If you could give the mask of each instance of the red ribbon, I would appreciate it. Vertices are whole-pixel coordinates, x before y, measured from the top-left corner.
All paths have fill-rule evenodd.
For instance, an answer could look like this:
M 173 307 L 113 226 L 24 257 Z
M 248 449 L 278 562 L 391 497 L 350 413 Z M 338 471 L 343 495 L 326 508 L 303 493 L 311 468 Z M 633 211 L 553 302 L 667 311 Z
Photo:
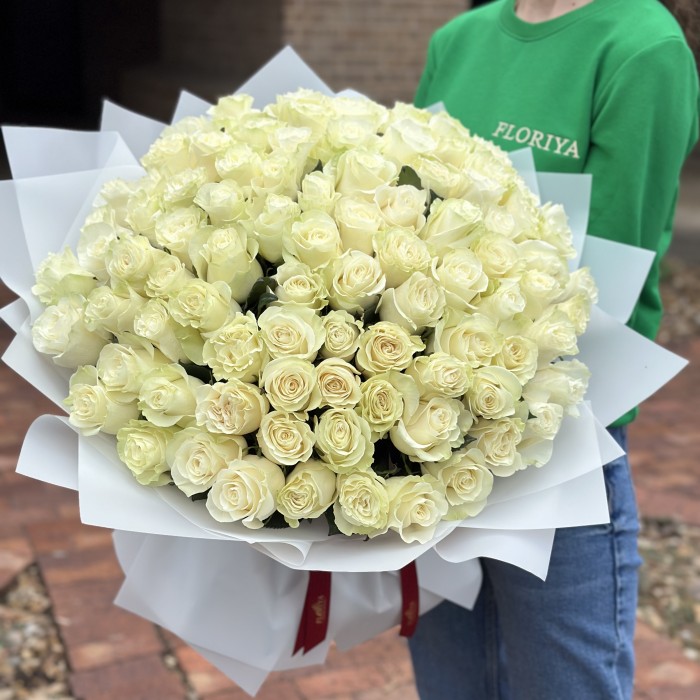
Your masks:
M 330 606 L 331 582 L 331 572 L 310 571 L 306 594 L 293 653 L 294 655 L 300 650 L 307 653 L 325 640 L 327 634 Z M 417 626 L 419 615 L 419 592 L 417 572 L 415 562 L 411 562 L 400 570 L 402 601 L 400 635 L 406 637 L 412 636 Z
M 325 640 L 327 632 L 330 606 L 331 582 L 331 573 L 323 571 L 310 571 L 306 595 L 293 653 L 295 655 L 301 648 L 305 654 Z
M 419 592 L 417 572 L 415 561 L 414 560 L 400 570 L 400 574 L 402 597 L 402 605 L 400 635 L 406 637 L 412 636 L 415 631 L 418 622 L 419 614 Z

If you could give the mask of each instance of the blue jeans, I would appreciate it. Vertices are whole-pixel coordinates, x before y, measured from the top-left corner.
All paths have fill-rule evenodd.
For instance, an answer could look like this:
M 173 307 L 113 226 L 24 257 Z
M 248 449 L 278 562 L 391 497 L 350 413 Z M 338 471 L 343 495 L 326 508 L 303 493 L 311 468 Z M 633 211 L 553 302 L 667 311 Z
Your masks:
M 611 516 L 611 524 L 559 529 L 556 533 L 546 582 L 510 564 L 483 558 L 484 583 L 473 612 L 446 601 L 421 617 L 414 636 L 409 641 L 419 694 L 422 700 L 629 700 L 632 696 L 634 668 L 633 641 L 637 594 L 637 571 L 641 562 L 637 550 L 638 516 L 627 456 L 623 457 L 603 467 Z M 611 434 L 626 450 L 626 429 L 610 429 Z

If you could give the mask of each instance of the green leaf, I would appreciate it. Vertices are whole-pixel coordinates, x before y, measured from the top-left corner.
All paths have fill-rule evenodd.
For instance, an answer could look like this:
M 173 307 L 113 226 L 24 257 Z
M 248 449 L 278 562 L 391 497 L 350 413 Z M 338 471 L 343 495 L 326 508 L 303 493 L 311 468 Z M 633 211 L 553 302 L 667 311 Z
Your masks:
M 206 491 L 201 493 L 197 493 L 190 496 L 190 500 L 194 502 L 202 500 L 206 500 L 207 497 L 210 489 Z
M 213 383 L 214 379 L 211 368 L 193 363 L 180 363 L 188 375 L 199 379 L 206 384 L 207 383 Z
M 263 295 L 270 293 L 275 289 L 277 285 L 274 279 L 268 276 L 260 277 L 254 284 L 245 302 L 242 307 L 244 313 L 257 307 L 260 300 Z
M 422 186 L 421 180 L 416 171 L 409 166 L 405 165 L 401 169 L 398 180 L 398 185 L 410 185 L 418 189 L 423 189 Z
M 279 298 L 272 292 L 265 292 L 259 299 L 256 308 L 256 316 L 259 317 L 266 308 L 275 301 Z
M 342 534 L 336 524 L 333 509 L 333 507 L 329 507 L 324 513 L 326 519 L 328 524 L 328 536 Z
M 281 529 L 290 528 L 289 524 L 285 520 L 283 515 L 276 510 L 273 514 L 263 521 L 264 528 L 275 529 Z

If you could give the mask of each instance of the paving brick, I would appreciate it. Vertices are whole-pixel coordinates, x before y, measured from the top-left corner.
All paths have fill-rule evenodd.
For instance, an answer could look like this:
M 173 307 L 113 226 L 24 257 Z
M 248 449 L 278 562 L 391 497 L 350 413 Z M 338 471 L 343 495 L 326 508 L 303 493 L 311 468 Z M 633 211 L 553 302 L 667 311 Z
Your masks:
M 223 690 L 230 691 L 233 684 L 231 680 L 207 661 L 199 654 L 187 646 L 181 646 L 175 652 L 178 661 L 194 690 L 203 695 L 210 694 Z
M 43 576 L 50 589 L 54 586 L 93 580 L 112 580 L 120 577 L 122 573 L 112 549 L 107 547 L 72 551 L 68 550 L 62 550 L 38 556 L 38 560 Z
M 167 669 L 158 655 L 149 655 L 139 659 L 72 674 L 70 682 L 72 691 L 78 700 L 178 700 L 186 698 L 186 688 L 176 673 Z
M 298 678 L 295 681 L 304 698 L 333 698 L 346 693 L 354 693 L 377 687 L 381 687 L 385 681 L 383 674 L 376 668 L 364 668 L 360 670 L 356 668 L 341 668 L 324 671 L 320 670 L 306 677 Z
M 33 562 L 34 556 L 29 541 L 21 537 L 8 538 L 0 539 L 0 591 L 4 590 L 16 577 L 20 573 L 25 569 Z
M 76 551 L 102 547 L 108 549 L 112 547 L 112 532 L 104 528 L 94 527 L 85 525 L 73 518 L 29 525 L 27 531 L 35 551 L 39 554 L 45 554 L 70 550 Z
M 153 653 L 160 654 L 163 650 L 163 645 L 154 626 L 143 619 L 114 606 L 97 610 L 87 610 L 81 615 L 70 617 L 62 616 L 58 619 L 61 634 L 67 650 L 71 668 L 79 671 L 115 663 L 121 660 L 136 658 Z

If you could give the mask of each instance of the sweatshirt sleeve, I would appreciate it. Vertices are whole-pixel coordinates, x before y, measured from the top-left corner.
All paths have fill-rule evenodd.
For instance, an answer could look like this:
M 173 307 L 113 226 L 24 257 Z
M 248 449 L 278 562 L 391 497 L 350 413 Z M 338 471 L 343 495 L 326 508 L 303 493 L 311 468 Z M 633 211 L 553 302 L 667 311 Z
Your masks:
M 681 167 L 698 137 L 698 82 L 695 62 L 686 44 L 679 38 L 669 38 L 642 50 L 626 60 L 602 88 L 595 104 L 591 134 L 591 145 L 584 170 L 593 176 L 590 234 L 656 251 L 658 256 L 639 302 L 646 309 L 632 317 L 630 325 L 644 335 L 654 337 L 662 313 L 658 290 L 658 264 L 670 241 Z
M 422 108 L 429 106 L 428 96 L 430 85 L 435 69 L 435 49 L 436 37 L 434 34 L 429 43 L 426 61 L 416 92 L 414 99 L 414 106 Z

